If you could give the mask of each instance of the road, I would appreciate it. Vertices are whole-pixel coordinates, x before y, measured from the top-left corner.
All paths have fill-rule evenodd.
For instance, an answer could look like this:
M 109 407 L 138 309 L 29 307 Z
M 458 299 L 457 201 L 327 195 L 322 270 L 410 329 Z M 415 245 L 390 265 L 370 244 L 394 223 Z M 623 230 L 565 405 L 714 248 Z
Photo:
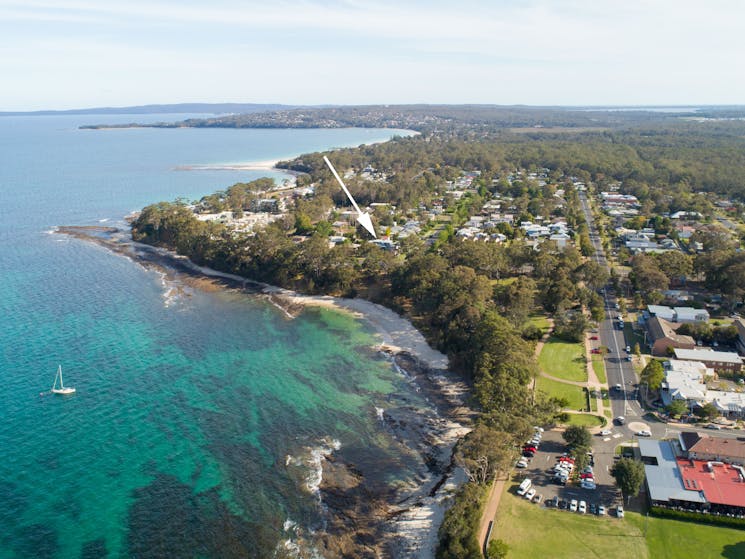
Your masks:
M 623 388 L 619 391 L 614 389 L 610 389 L 610 401 L 614 417 L 622 416 L 626 418 L 626 425 L 622 428 L 630 432 L 629 425 L 641 421 L 642 409 L 638 402 L 634 399 L 637 377 L 631 362 L 626 360 L 628 353 L 624 350 L 627 346 L 623 331 L 617 328 L 618 313 L 616 309 L 617 299 L 612 287 L 608 285 L 601 291 L 605 302 L 605 318 L 599 326 L 599 335 L 601 343 L 610 350 L 605 361 L 609 387 L 619 385 Z M 589 229 L 590 239 L 594 248 L 593 260 L 609 271 L 609 267 L 585 192 L 579 192 L 582 207 Z

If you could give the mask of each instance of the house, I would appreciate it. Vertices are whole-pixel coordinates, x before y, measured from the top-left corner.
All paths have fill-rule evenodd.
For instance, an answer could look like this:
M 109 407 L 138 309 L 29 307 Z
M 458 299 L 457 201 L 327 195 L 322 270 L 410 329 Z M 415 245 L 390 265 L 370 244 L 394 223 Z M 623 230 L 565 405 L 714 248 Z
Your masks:
M 676 359 L 690 361 L 699 361 L 715 371 L 725 371 L 737 373 L 742 369 L 742 359 L 737 353 L 729 352 L 716 351 L 709 349 L 686 349 L 674 348 L 674 354 Z
M 743 465 L 745 462 L 745 441 L 739 439 L 716 437 L 696 432 L 683 432 L 680 436 L 681 448 L 687 458 L 696 460 L 713 461 L 718 461 Z
M 671 322 L 657 316 L 654 316 L 647 320 L 646 324 L 648 336 L 648 342 L 653 356 L 668 356 L 670 348 L 693 349 L 696 347 L 695 340 L 690 336 L 677 334 Z

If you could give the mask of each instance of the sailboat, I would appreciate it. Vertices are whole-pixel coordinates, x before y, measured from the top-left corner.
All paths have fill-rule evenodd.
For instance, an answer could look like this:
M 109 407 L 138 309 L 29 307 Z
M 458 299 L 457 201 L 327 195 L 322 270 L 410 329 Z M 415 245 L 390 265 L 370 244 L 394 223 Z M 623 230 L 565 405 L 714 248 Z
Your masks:
M 66 395 L 75 393 L 75 388 L 71 387 L 64 387 L 62 375 L 62 368 L 59 364 L 58 369 L 51 392 L 55 394 L 59 394 Z M 59 379 L 59 388 L 56 386 Z

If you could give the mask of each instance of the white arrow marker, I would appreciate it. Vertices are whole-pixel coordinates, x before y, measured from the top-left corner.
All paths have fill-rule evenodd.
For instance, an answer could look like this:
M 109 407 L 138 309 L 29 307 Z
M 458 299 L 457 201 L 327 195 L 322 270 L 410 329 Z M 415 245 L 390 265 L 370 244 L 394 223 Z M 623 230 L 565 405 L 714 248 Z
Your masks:
M 372 224 L 370 215 L 366 212 L 362 212 L 349 191 L 328 158 L 325 155 L 323 158 L 350 201 L 357 212 L 358 213 L 357 220 L 374 238 L 378 238 Z

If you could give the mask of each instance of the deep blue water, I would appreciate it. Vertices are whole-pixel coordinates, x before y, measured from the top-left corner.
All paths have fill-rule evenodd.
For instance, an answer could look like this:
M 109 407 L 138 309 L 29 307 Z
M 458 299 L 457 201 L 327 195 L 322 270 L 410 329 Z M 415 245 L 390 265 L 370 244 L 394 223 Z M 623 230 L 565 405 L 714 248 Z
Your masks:
M 368 474 L 406 478 L 415 459 L 383 434 L 374 411 L 394 393 L 406 393 L 407 385 L 384 359 L 369 349 L 375 340 L 365 325 L 343 314 L 311 309 L 292 321 L 262 300 L 240 293 L 209 293 L 171 284 L 155 272 L 93 244 L 50 233 L 58 225 L 122 224 L 123 216 L 150 203 L 182 197 L 193 199 L 238 182 L 261 177 L 265 172 L 183 171 L 178 167 L 274 159 L 311 151 L 387 139 L 391 130 L 76 129 L 85 123 L 174 120 L 186 115 L 108 116 L 0 117 L 0 376 L 3 382 L 0 415 L 0 559 L 40 557 L 270 557 L 284 540 L 302 541 L 323 526 L 322 508 L 313 489 L 320 450 L 381 457 L 387 468 Z M 66 384 L 77 388 L 74 396 L 40 395 L 50 388 L 58 363 L 63 365 Z

